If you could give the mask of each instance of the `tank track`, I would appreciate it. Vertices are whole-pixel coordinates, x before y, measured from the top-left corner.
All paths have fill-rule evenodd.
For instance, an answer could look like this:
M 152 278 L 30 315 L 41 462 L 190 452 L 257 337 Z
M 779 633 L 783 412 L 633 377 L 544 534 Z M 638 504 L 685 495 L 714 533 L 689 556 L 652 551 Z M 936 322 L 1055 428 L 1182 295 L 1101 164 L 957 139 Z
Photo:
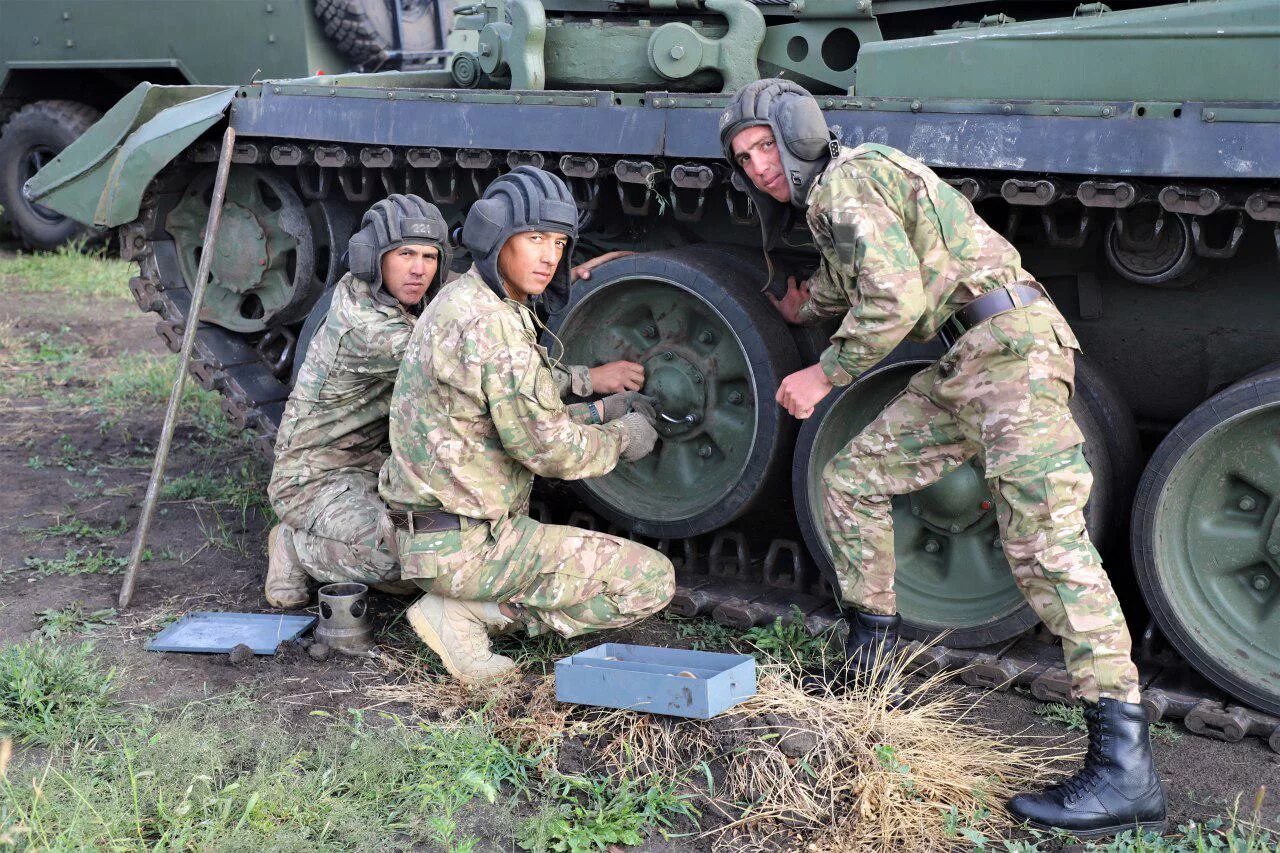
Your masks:
M 679 616 L 709 616 L 719 624 L 740 630 L 791 618 L 798 607 L 809 630 L 816 633 L 841 624 L 841 616 L 802 544 L 794 539 L 749 540 L 743 531 L 727 528 L 695 539 L 644 541 L 671 556 L 678 569 L 678 588 L 670 609 Z M 1200 222 L 1226 214 L 1229 219 L 1224 242 L 1210 243 L 1209 233 L 1222 234 L 1221 228 L 1194 228 L 1197 254 L 1218 259 L 1234 255 L 1247 217 L 1273 227 L 1280 256 L 1280 195 L 1264 181 L 1254 186 L 1166 185 L 1123 179 L 1113 181 L 1043 178 L 1036 181 L 978 174 L 947 177 L 974 202 L 996 196 L 1009 204 L 1008 234 L 1019 228 L 1025 214 L 1039 219 L 1048 244 L 1062 248 L 1082 245 L 1099 213 L 1116 213 L 1128 207 L 1115 199 L 1143 200 Z M 393 170 L 390 164 L 406 162 L 387 148 L 354 148 L 339 158 L 335 146 L 258 139 L 238 145 L 234 163 L 297 166 L 300 160 L 333 164 L 331 168 L 300 166 L 299 184 L 330 190 L 338 187 L 350 203 L 368 203 L 374 186 L 389 192 L 418 192 L 443 204 L 456 204 L 461 177 L 478 190 L 483 176 L 498 163 L 545 165 L 538 152 L 441 151 L 413 149 L 407 159 L 452 166 Z M 287 328 L 244 337 L 204 323 L 198 328 L 190 372 L 201 387 L 222 395 L 222 410 L 232 424 L 253 434 L 255 445 L 267 459 L 273 456 L 276 431 L 287 397 L 294 338 Z M 1143 634 L 1136 653 L 1151 721 L 1180 721 L 1190 732 L 1232 743 L 1256 736 L 1280 754 L 1280 718 L 1236 703 L 1206 681 L 1161 642 L 1153 622 Z M 1058 643 L 1042 632 L 987 647 L 963 649 L 934 645 L 920 651 L 923 670 L 953 673 L 966 684 L 987 689 L 1024 689 L 1042 702 L 1072 702 Z M 570 178 L 611 171 L 624 214 L 646 217 L 658 192 L 667 197 L 678 220 L 698 221 L 710 188 L 725 181 L 721 172 L 703 163 L 680 164 L 669 169 L 621 159 L 608 170 L 593 157 L 566 155 L 559 165 Z M 140 219 L 121 229 L 121 256 L 138 262 L 140 273 L 128 283 L 140 311 L 157 313 L 156 331 L 172 352 L 178 352 L 192 296 L 183 281 L 166 280 L 160 270 L 177 268 L 159 259 L 174 248 L 155 226 L 156 195 L 148 192 Z M 634 538 L 580 508 L 561 521 Z M 723 197 L 734 221 L 749 221 L 745 195 L 729 189 Z M 213 143 L 199 143 L 186 153 L 186 163 L 210 163 L 217 155 Z M 534 506 L 535 518 L 552 520 L 545 502 Z M 360 166 L 356 176 L 346 163 L 387 163 L 387 168 Z M 422 172 L 420 186 L 411 173 Z

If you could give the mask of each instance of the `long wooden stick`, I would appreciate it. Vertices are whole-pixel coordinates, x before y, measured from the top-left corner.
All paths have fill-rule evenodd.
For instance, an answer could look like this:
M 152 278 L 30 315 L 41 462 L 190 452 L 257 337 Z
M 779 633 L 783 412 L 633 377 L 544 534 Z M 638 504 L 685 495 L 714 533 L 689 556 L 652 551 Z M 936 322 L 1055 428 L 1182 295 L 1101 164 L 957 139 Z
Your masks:
M 185 322 L 176 377 L 171 391 L 138 527 L 136 531 L 132 550 L 122 583 L 118 601 L 121 610 L 128 606 L 133 594 L 137 575 L 162 483 L 180 406 L 203 301 L 215 253 L 215 246 L 228 179 L 236 132 L 228 125 L 223 137 L 200 260 L 190 306 Z

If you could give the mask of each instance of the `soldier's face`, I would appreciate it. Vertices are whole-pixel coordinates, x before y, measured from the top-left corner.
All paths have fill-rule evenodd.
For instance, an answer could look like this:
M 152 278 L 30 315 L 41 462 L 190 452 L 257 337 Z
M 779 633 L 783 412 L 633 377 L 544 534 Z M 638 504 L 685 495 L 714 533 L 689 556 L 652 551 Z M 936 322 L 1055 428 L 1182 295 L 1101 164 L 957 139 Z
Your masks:
M 411 244 L 399 247 L 383 255 L 381 263 L 382 278 L 386 289 L 405 307 L 415 306 L 422 300 L 435 277 L 439 261 L 439 251 L 437 247 Z
M 756 187 L 777 201 L 785 204 L 791 201 L 791 189 L 786 179 L 780 156 L 772 130 L 766 126 L 754 126 L 743 129 L 734 137 L 731 144 L 735 162 Z
M 502 246 L 497 261 L 498 271 L 508 293 L 512 298 L 522 302 L 543 292 L 550 283 L 560 262 L 568 243 L 567 235 L 556 232 L 529 231 L 513 235 Z

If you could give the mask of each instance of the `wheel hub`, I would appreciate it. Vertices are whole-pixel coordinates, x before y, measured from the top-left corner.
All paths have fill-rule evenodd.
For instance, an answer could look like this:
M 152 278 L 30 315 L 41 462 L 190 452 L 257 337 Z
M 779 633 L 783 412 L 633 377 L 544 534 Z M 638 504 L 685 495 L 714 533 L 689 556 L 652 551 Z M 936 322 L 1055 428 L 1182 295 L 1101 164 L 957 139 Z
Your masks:
M 240 204 L 229 203 L 224 206 L 218 232 L 216 251 L 212 266 L 213 278 L 233 293 L 247 293 L 260 284 L 269 261 L 266 232 L 252 212 Z
M 951 472 L 932 485 L 908 497 L 911 513 L 936 531 L 954 534 L 969 530 L 984 520 L 991 512 L 992 502 L 981 474 L 974 464 L 970 462 Z
M 643 392 L 659 400 L 660 415 L 656 430 L 665 440 L 686 440 L 699 431 L 705 417 L 707 381 L 703 372 L 689 359 L 669 349 L 660 349 L 643 362 L 647 376 Z

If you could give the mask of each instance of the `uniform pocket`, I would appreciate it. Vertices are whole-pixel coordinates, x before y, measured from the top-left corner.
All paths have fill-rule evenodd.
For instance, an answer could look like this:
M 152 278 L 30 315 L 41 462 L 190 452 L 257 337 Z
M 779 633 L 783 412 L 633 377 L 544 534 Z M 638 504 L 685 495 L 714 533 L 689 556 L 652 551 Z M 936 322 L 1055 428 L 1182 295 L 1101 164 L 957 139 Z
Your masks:
M 991 335 L 1003 350 L 1019 359 L 1026 359 L 1037 340 L 1031 322 L 1020 309 L 994 316 L 988 323 Z
M 402 577 L 406 579 L 430 579 L 438 576 L 447 569 L 448 558 L 461 550 L 461 532 L 454 530 L 409 535 L 408 531 L 399 530 L 397 537 Z

